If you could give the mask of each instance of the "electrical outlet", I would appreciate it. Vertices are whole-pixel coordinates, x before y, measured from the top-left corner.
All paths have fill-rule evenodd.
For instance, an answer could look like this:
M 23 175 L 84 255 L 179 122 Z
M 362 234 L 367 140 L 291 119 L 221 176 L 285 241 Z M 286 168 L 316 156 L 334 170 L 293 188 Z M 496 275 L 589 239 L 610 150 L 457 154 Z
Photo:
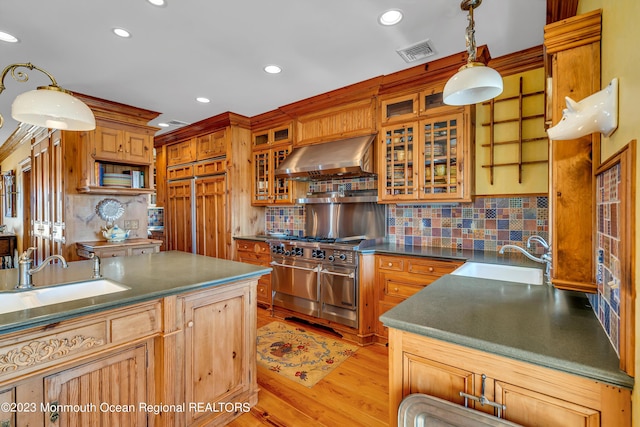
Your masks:
M 124 222 L 124 226 L 125 230 L 137 230 L 139 227 L 139 221 L 137 220 L 125 220 Z

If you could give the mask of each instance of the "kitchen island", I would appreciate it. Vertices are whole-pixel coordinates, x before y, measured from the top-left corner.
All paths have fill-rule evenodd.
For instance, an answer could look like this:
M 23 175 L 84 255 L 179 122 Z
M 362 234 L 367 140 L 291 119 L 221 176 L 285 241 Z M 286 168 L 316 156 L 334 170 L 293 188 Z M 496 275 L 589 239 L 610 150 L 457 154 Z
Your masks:
M 558 290 L 545 285 L 528 285 L 492 280 L 446 275 L 402 303 L 383 314 L 380 319 L 389 328 L 390 362 L 390 419 L 394 418 L 401 399 L 408 394 L 421 392 L 462 404 L 465 400 L 459 391 L 480 397 L 484 389 L 486 399 L 507 406 L 503 413 L 507 419 L 526 425 L 536 420 L 538 425 L 559 426 L 584 425 L 630 425 L 630 394 L 634 380 L 619 369 L 619 361 L 584 294 Z M 496 408 L 468 400 L 469 406 L 493 414 Z
M 268 268 L 173 251 L 133 257 L 120 257 L 102 261 L 102 276 L 130 288 L 124 291 L 25 310 L 0 314 L 0 422 L 8 421 L 12 425 L 95 425 L 102 424 L 171 426 L 178 425 L 224 425 L 257 402 L 257 388 L 255 366 L 256 300 L 256 282 L 261 275 L 269 273 Z M 46 267 L 32 276 L 37 288 L 55 284 L 86 281 L 91 277 L 93 261 L 78 261 L 63 269 L 58 265 Z M 0 271 L 0 287 L 7 292 L 17 283 L 17 271 L 13 269 Z

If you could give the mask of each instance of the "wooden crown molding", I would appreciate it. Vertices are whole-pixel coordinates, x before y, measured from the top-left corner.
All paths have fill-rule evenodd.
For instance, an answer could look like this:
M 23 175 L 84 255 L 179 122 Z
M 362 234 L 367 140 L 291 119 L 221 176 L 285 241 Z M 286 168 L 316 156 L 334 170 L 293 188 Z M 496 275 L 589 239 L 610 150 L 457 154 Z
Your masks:
M 73 91 L 73 95 L 84 102 L 93 112 L 96 118 L 100 118 L 113 120 L 147 126 L 148 122 L 158 117 L 161 113 L 120 103 L 99 98 L 83 94 Z
M 278 109 L 291 118 L 295 118 L 327 108 L 373 98 L 377 95 L 378 89 L 383 76 L 379 76 L 325 93 L 279 107 Z
M 488 65 L 498 71 L 502 76 L 506 76 L 524 72 L 543 67 L 544 65 L 544 48 L 542 44 L 534 47 L 516 52 L 496 58 L 490 60 Z
M 182 127 L 171 132 L 159 135 L 154 138 L 154 147 L 160 147 L 164 145 L 203 135 L 229 126 L 237 126 L 248 129 L 252 128 L 250 118 L 231 112 L 226 112 L 202 120 L 187 126 Z
M 579 0 L 547 0 L 547 12 L 546 23 L 549 24 L 572 17 L 576 15 L 578 6 Z
M 551 54 L 557 52 L 596 42 L 601 40 L 602 16 L 602 10 L 598 9 L 584 14 L 579 15 L 546 25 L 544 28 L 544 44 L 547 54 Z

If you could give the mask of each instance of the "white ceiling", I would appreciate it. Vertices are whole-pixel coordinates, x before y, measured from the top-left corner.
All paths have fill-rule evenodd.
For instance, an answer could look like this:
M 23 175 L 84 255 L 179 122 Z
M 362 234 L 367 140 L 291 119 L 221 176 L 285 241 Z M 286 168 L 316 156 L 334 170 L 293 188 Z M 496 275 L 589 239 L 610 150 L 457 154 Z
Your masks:
M 19 39 L 18 43 L 0 42 L 0 68 L 19 62 L 29 62 L 48 71 L 66 89 L 163 113 L 150 124 L 175 120 L 191 123 L 229 110 L 250 117 L 290 103 L 374 77 L 398 71 L 466 50 L 464 32 L 468 18 L 457 0 L 235 0 L 222 2 L 211 0 L 168 0 L 167 7 L 156 7 L 143 0 L 2 0 L 0 4 L 0 31 L 11 33 Z M 477 46 L 487 44 L 493 58 L 542 44 L 547 0 L 486 0 L 475 12 Z M 49 82 L 45 76 L 35 70 L 29 72 L 29 83 L 17 83 L 8 75 L 4 81 L 6 89 L 0 96 L 0 113 L 5 117 L 5 125 L 0 131 L 0 143 L 5 141 L 18 124 L 10 117 L 10 104 L 18 94 Z M 424 61 L 407 64 L 395 51 L 430 38 L 437 53 Z M 388 28 L 378 24 L 377 17 L 390 8 L 400 8 L 406 17 L 397 25 Z M 129 39 L 118 38 L 110 31 L 115 27 L 124 27 L 133 34 Z M 269 75 L 262 70 L 264 66 L 274 63 L 284 68 L 280 75 Z M 211 98 L 209 105 L 195 102 L 197 95 Z

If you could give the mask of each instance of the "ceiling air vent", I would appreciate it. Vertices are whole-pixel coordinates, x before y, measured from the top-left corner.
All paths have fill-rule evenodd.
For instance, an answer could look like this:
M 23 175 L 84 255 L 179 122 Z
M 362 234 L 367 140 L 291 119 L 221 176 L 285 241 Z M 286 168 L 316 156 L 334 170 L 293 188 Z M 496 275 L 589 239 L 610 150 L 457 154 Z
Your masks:
M 405 62 L 409 63 L 419 61 L 435 54 L 436 53 L 431 41 L 428 39 L 417 43 L 408 47 L 402 49 L 398 49 L 396 52 L 403 58 Z

